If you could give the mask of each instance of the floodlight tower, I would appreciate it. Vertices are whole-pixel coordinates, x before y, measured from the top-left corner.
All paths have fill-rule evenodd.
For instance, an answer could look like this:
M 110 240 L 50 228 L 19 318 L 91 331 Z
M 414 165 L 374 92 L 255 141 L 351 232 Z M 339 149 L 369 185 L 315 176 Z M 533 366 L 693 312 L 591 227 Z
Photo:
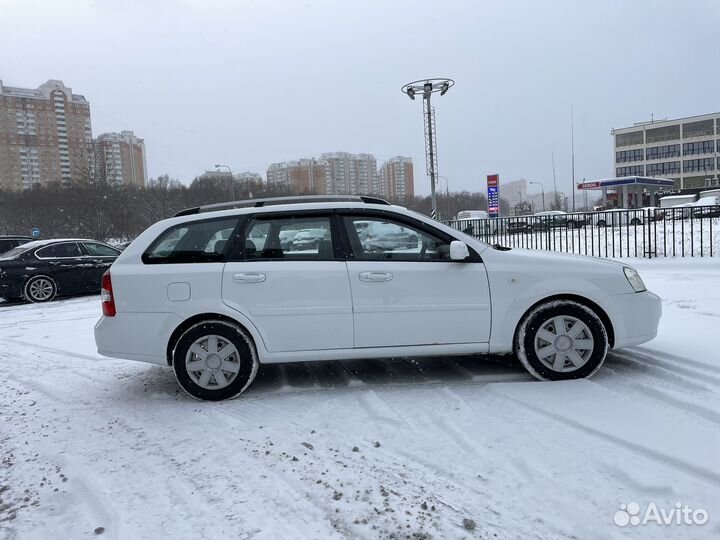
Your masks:
M 427 173 L 430 178 L 432 207 L 431 216 L 434 220 L 437 216 L 436 184 L 438 176 L 437 172 L 437 148 L 435 118 L 435 112 L 430 100 L 433 93 L 439 92 L 442 97 L 455 83 L 451 78 L 432 78 L 412 82 L 405 85 L 400 90 L 414 101 L 416 94 L 422 94 L 425 137 L 426 169 Z

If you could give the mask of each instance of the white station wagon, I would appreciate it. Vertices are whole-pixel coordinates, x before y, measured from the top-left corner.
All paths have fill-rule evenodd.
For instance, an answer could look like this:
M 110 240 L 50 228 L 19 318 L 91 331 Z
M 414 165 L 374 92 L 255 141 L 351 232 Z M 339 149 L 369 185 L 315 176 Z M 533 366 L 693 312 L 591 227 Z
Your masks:
M 181 387 L 196 399 L 219 400 L 236 396 L 251 384 L 260 363 L 475 354 L 515 354 L 530 374 L 545 381 L 589 377 L 600 368 L 609 349 L 639 344 L 655 338 L 661 313 L 660 297 L 647 291 L 638 273 L 627 264 L 579 256 L 490 246 L 418 213 L 369 197 L 301 197 L 238 202 L 194 208 L 151 226 L 125 249 L 102 279 L 102 317 L 95 326 L 95 341 L 101 355 L 172 366 Z M 367 227 L 397 231 L 405 241 L 377 243 L 368 251 L 360 236 Z M 282 240 L 295 230 L 324 230 L 318 242 L 298 250 Z

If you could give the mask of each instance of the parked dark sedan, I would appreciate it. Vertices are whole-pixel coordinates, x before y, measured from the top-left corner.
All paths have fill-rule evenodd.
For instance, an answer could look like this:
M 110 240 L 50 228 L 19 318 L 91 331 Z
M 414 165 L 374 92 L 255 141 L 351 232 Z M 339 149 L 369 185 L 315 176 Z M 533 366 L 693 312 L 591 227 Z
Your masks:
M 30 242 L 34 240 L 34 238 L 25 236 L 17 235 L 0 235 L 0 255 L 19 245 L 24 244 Z
M 110 246 L 96 241 L 84 239 L 54 239 L 30 242 L 16 247 L 0 255 L 0 297 L 7 299 L 24 299 L 31 302 L 47 302 L 59 295 L 69 295 L 96 292 L 100 292 L 101 277 L 121 252 Z

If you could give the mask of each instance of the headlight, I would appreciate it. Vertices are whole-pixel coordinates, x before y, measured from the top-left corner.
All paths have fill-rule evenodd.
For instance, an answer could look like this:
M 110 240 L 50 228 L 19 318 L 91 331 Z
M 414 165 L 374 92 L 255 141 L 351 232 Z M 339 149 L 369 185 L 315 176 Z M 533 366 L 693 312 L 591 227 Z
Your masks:
M 642 292 L 647 290 L 645 285 L 643 281 L 638 273 L 634 268 L 628 267 L 624 267 L 623 270 L 626 278 L 631 286 L 635 292 Z

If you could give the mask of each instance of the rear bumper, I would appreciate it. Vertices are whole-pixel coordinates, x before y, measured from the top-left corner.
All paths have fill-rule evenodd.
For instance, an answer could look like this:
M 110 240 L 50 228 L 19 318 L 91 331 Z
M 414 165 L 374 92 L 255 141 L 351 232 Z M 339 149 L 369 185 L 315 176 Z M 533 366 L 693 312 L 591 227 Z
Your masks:
M 98 353 L 104 356 L 145 362 L 162 365 L 167 365 L 167 345 L 174 330 L 183 322 L 178 316 L 168 313 L 118 313 L 113 317 L 101 317 L 94 327 L 95 340 Z
M 639 293 L 630 293 L 613 296 L 613 313 L 609 313 L 612 321 L 615 335 L 614 349 L 641 344 L 656 338 L 658 327 L 662 312 L 661 298 L 649 291 Z

